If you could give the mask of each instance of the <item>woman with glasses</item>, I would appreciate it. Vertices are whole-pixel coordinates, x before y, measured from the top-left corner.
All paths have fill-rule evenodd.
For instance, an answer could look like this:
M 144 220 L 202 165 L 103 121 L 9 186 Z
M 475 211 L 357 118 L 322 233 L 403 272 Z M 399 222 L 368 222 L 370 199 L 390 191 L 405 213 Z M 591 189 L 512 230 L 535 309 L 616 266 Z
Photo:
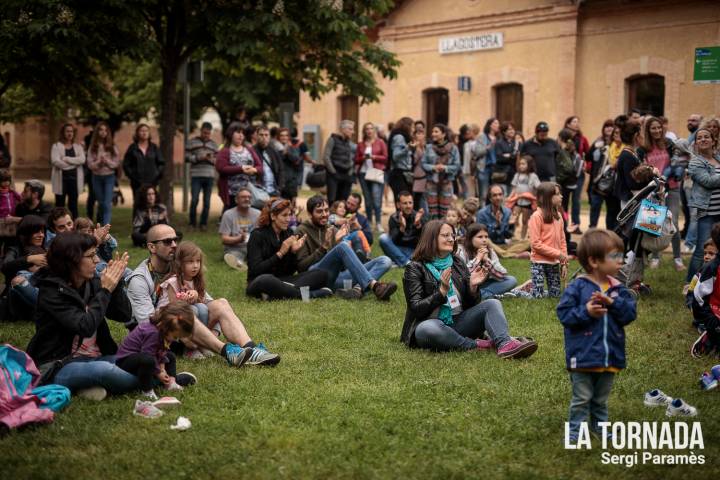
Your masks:
M 130 304 L 122 288 L 117 288 L 128 262 L 127 252 L 110 263 L 101 276 L 96 276 L 97 253 L 96 240 L 93 236 L 75 232 L 70 232 L 56 237 L 50 246 L 47 256 L 47 267 L 37 273 L 39 292 L 35 319 L 36 331 L 26 350 L 40 370 L 43 384 L 50 383 L 59 384 L 84 397 L 99 400 L 103 399 L 108 393 L 121 394 L 138 388 L 138 382 L 136 377 L 116 367 L 114 362 L 117 345 L 111 336 L 106 317 L 122 323 L 129 322 L 131 318 Z
M 140 247 L 144 247 L 146 243 L 147 233 L 152 226 L 160 224 L 167 224 L 167 209 L 163 203 L 157 203 L 157 194 L 155 188 L 151 185 L 145 185 L 140 188 L 137 209 L 133 221 L 133 230 L 131 236 L 134 246 Z
M 537 350 L 537 343 L 525 337 L 514 338 L 509 335 L 508 324 L 500 302 L 494 299 L 482 301 L 479 287 L 487 279 L 488 271 L 480 265 L 471 272 L 461 258 L 455 255 L 456 247 L 454 228 L 443 220 L 433 220 L 425 225 L 412 260 L 405 269 L 404 286 L 407 308 L 401 336 L 401 340 L 411 348 L 423 348 L 440 351 L 459 350 L 471 351 L 478 350 L 495 351 L 500 358 L 518 358 L 530 356 Z M 483 338 L 485 330 L 489 333 L 490 339 Z

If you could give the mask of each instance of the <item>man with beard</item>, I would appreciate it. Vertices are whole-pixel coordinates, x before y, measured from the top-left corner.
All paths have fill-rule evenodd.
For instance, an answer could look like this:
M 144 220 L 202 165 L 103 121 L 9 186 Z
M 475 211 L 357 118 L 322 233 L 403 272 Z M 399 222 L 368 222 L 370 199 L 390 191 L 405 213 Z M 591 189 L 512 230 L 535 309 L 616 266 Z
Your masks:
M 222 298 L 208 303 L 208 314 L 207 325 L 195 318 L 191 342 L 199 347 L 221 355 L 232 366 L 240 366 L 246 363 L 254 365 L 273 365 L 278 363 L 280 359 L 278 355 L 267 352 L 262 346 L 256 346 L 247 333 L 244 326 L 234 314 L 228 302 Z M 147 234 L 147 245 L 150 255 L 148 259 L 142 261 L 133 272 L 128 281 L 127 293 L 132 309 L 132 320 L 137 324 L 148 322 L 154 313 L 158 300 L 158 287 L 169 272 L 176 253 L 178 238 L 172 226 L 161 224 L 150 228 Z M 230 342 L 224 343 L 212 333 L 208 326 L 219 322 L 223 333 Z
M 695 142 L 695 133 L 699 127 L 703 119 L 703 116 L 699 114 L 692 114 L 688 116 L 687 124 L 687 128 L 690 133 L 688 140 L 688 144 L 691 145 Z
M 25 182 L 25 186 L 21 196 L 23 201 L 16 208 L 16 216 L 21 218 L 32 214 L 47 220 L 49 214 L 53 207 L 48 203 L 42 200 L 45 190 L 44 184 L 40 180 L 32 179 Z
M 535 134 L 530 140 L 522 144 L 521 151 L 521 156 L 528 155 L 534 159 L 536 169 L 536 173 L 541 182 L 550 181 L 555 181 L 556 171 L 556 161 L 557 157 L 560 152 L 560 148 L 555 140 L 548 138 L 549 126 L 546 122 L 541 121 L 536 125 Z

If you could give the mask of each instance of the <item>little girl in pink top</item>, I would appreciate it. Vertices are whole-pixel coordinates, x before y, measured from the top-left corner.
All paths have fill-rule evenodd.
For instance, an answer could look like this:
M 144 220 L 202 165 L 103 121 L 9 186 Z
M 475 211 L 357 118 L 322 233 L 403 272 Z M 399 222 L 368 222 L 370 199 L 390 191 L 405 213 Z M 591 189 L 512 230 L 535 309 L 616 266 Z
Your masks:
M 552 182 L 542 182 L 537 189 L 538 209 L 533 213 L 529 221 L 529 233 L 531 244 L 531 274 L 533 286 L 532 294 L 533 298 L 552 297 L 561 297 L 561 280 L 567 276 L 567 248 L 564 230 L 564 224 L 561 213 L 562 194 L 559 186 Z M 547 294 L 545 290 L 546 281 L 548 288 Z

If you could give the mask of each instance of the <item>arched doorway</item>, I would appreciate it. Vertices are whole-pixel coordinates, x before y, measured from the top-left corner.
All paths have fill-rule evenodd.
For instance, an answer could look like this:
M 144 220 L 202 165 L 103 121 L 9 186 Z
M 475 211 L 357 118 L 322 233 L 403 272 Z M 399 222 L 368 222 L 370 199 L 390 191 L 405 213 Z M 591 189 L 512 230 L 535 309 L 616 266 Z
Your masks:
M 436 88 L 432 89 L 428 89 L 423 92 L 424 102 L 424 117 L 428 130 L 432 127 L 433 124 L 440 123 L 447 125 L 449 120 L 449 93 L 447 89 L 443 88 Z
M 665 77 L 655 74 L 637 75 L 626 78 L 627 106 L 627 112 L 635 108 L 645 114 L 651 114 L 654 116 L 660 116 L 664 115 L 665 101 Z
M 515 83 L 509 83 L 494 86 L 495 110 L 495 117 L 501 122 L 508 121 L 512 122 L 518 131 L 522 131 L 523 125 L 523 88 L 521 84 Z

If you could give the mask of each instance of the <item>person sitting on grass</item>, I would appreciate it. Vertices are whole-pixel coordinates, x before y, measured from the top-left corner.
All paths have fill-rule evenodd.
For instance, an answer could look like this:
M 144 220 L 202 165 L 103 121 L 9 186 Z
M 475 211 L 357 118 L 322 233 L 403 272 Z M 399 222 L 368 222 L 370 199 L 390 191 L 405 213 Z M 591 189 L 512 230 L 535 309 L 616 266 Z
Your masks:
M 100 226 L 100 224 L 94 224 L 91 219 L 84 217 L 78 217 L 74 223 L 74 230 L 83 233 L 89 234 L 96 237 L 98 248 L 98 256 L 101 260 L 97 266 L 97 270 L 98 274 L 107 267 L 108 262 L 113 258 L 113 254 L 116 250 L 118 245 L 117 240 L 109 233 L 110 229 L 110 225 Z M 132 270 L 127 268 L 122 279 L 127 280 L 132 272 Z
M 522 240 L 513 241 L 518 215 L 509 208 L 505 206 L 505 193 L 502 185 L 494 184 L 489 187 L 487 203 L 485 207 L 476 213 L 476 222 L 485 225 L 488 229 L 491 244 L 497 254 L 503 258 L 513 258 L 527 251 L 529 247 L 529 242 Z
M 532 298 L 555 297 L 560 297 L 561 291 L 561 280 L 567 276 L 568 257 L 566 239 L 561 205 L 562 201 L 562 194 L 559 186 L 552 182 L 542 182 L 538 188 L 538 208 L 532 215 L 529 222 L 529 233 L 531 244 L 531 275 L 533 287 Z M 545 291 L 545 281 L 548 286 L 548 292 Z
M 38 290 L 33 278 L 36 272 L 47 265 L 46 251 L 43 245 L 46 221 L 41 217 L 33 215 L 26 215 L 21 221 L 17 229 L 17 242 L 7 250 L 2 264 L 2 272 L 5 278 L 5 289 L 3 293 L 6 298 L 2 312 L 3 320 L 31 320 L 37 304 Z
M 518 358 L 530 356 L 537 350 L 538 344 L 531 339 L 522 337 L 514 338 L 510 336 L 507 322 L 501 303 L 495 299 L 482 301 L 480 286 L 487 278 L 487 271 L 481 267 L 471 273 L 462 259 L 453 254 L 456 248 L 454 228 L 442 220 L 434 220 L 427 223 L 423 230 L 418 246 L 413 255 L 413 260 L 406 268 L 403 281 L 407 307 L 401 338 L 406 345 L 440 351 L 457 350 L 495 350 L 500 358 Z M 490 334 L 490 340 L 483 338 L 485 330 Z
M 224 260 L 227 265 L 240 271 L 244 271 L 248 268 L 246 262 L 247 256 L 247 246 L 250 235 L 260 214 L 260 211 L 251 207 L 252 199 L 252 194 L 249 188 L 245 187 L 241 187 L 236 194 L 236 207 L 228 209 L 223 213 L 220 224 L 219 231 L 224 250 Z
M 142 394 L 150 400 L 159 400 L 153 388 L 159 384 L 169 391 L 178 391 L 197 382 L 196 377 L 188 372 L 176 373 L 176 357 L 167 347 L 172 343 L 192 336 L 194 325 L 193 309 L 187 303 L 173 303 L 160 309 L 151 318 L 149 322 L 140 325 L 128 334 L 120 344 L 116 357 L 116 365 L 125 371 L 137 377 Z
M 349 233 L 341 240 L 349 242 L 352 249 L 355 252 L 362 263 L 367 263 L 370 257 L 371 251 L 371 246 L 362 230 L 356 214 L 349 214 L 346 209 L 346 205 L 345 201 L 339 200 L 330 205 L 330 213 L 327 224 L 332 227 L 341 228 L 347 225 L 346 229 Z
M 704 254 L 703 261 L 703 267 L 715 259 L 718 253 L 718 249 L 711 237 L 706 240 L 703 247 Z M 686 306 L 691 309 L 693 304 L 695 288 L 700 278 L 700 271 L 693 278 L 691 282 L 684 287 L 683 292 L 686 297 Z M 700 334 L 704 330 L 704 326 L 701 325 L 693 318 L 693 326 L 698 328 Z
M 168 224 L 167 209 L 165 205 L 157 201 L 157 190 L 151 185 L 142 185 L 139 190 L 137 206 L 133 220 L 131 237 L 134 246 L 144 248 L 147 240 L 147 233 L 153 225 Z
M 608 400 L 615 374 L 626 367 L 624 327 L 636 319 L 636 302 L 634 297 L 624 285 L 614 278 L 622 267 L 624 246 L 619 236 L 610 230 L 589 229 L 581 239 L 578 249 L 578 259 L 586 273 L 575 280 L 567 287 L 557 307 L 557 315 L 564 328 L 566 363 L 572 385 L 572 396 L 569 412 L 569 442 L 577 443 L 580 424 L 589 418 L 591 430 L 600 433 L 599 422 L 608 422 Z
M 360 213 L 360 208 L 362 204 L 362 196 L 356 192 L 349 193 L 350 194 L 345 202 L 345 207 L 347 211 L 347 214 L 353 215 L 359 227 L 369 244 L 373 245 L 374 240 L 372 227 L 366 216 Z M 383 233 L 382 228 L 382 222 L 380 219 L 376 219 L 376 226 L 378 226 L 378 233 Z
M 479 287 L 482 298 L 491 298 L 500 296 L 512 290 L 517 284 L 517 279 L 507 273 L 507 269 L 503 267 L 498 256 L 490 245 L 488 230 L 485 225 L 476 223 L 469 226 L 465 240 L 464 250 L 465 254 L 460 256 L 466 263 L 468 269 L 472 274 L 477 268 L 482 268 L 488 272 L 487 278 Z
M 693 296 L 692 304 L 693 324 L 698 330 L 702 332 L 700 338 L 694 343 L 692 351 L 694 356 L 698 356 L 711 348 L 720 348 L 720 282 L 718 282 L 718 274 L 720 267 L 720 256 L 716 255 L 706 262 L 698 272 L 694 287 L 691 291 Z M 715 223 L 711 231 L 711 239 L 715 245 L 720 245 L 720 223 Z
M 409 263 L 414 250 L 417 247 L 421 231 L 426 220 L 423 209 L 415 212 L 413 198 L 411 193 L 407 191 L 401 191 L 398 195 L 398 199 L 396 205 L 397 211 L 390 216 L 388 227 L 390 231 L 381 235 L 379 239 L 380 244 L 383 251 L 397 266 L 404 267 Z
M 298 274 L 298 253 L 302 248 L 306 240 L 305 235 L 295 235 L 289 228 L 291 212 L 291 201 L 279 198 L 271 198 L 262 210 L 248 243 L 248 269 L 246 295 L 264 300 L 283 299 L 301 299 L 300 287 L 309 287 L 310 298 L 320 298 L 333 295 L 332 289 L 327 288 L 328 274 L 322 270 L 306 271 Z
M 56 235 L 63 233 L 74 231 L 74 222 L 69 210 L 64 207 L 55 207 L 50 212 L 47 218 L 47 226 L 44 243 L 45 250 L 49 249 L 52 242 Z
M 147 323 L 155 312 L 159 301 L 160 285 L 169 273 L 176 253 L 178 238 L 174 229 L 168 225 L 161 225 L 152 226 L 147 233 L 147 246 L 150 256 L 141 262 L 129 278 L 127 288 L 127 296 L 132 307 L 132 317 L 133 323 L 127 326 Z M 227 301 L 219 300 L 208 305 L 209 323 L 219 323 L 228 342 L 224 343 L 219 339 L 201 322 L 196 317 L 191 340 L 198 347 L 207 349 L 216 354 L 220 354 L 231 366 L 239 367 L 252 357 L 255 344 L 251 340 L 242 324 L 236 317 Z
M 326 271 L 328 276 L 328 286 L 336 289 L 336 296 L 347 299 L 360 299 L 365 291 L 372 291 L 378 300 L 388 300 L 397 289 L 397 285 L 393 282 L 386 283 L 378 280 L 390 269 L 392 262 L 388 257 L 381 256 L 363 264 L 353 250 L 348 239 L 352 221 L 346 222 L 338 229 L 328 225 L 329 212 L 327 200 L 321 195 L 316 195 L 307 200 L 307 208 L 310 218 L 301 224 L 297 231 L 306 239 L 297 253 L 298 270 L 303 271 Z M 343 289 L 344 280 L 352 280 L 353 288 Z
M 36 330 L 26 350 L 33 359 L 41 374 L 43 384 L 53 383 L 65 386 L 75 394 L 95 400 L 103 400 L 107 394 L 122 394 L 139 388 L 137 378 L 114 365 L 117 346 L 111 335 L 105 317 L 125 324 L 131 320 L 131 310 L 127 298 L 122 289 L 117 287 L 128 261 L 127 253 L 112 261 L 100 277 L 96 276 L 97 250 L 95 236 L 73 232 L 67 232 L 54 238 L 47 255 L 47 267 L 36 273 L 39 290 L 35 321 Z
M 17 205 L 15 215 L 19 217 L 24 217 L 28 215 L 36 215 L 46 220 L 50 212 L 53 207 L 49 203 L 42 201 L 46 187 L 42 181 L 36 179 L 32 179 L 25 182 L 24 189 L 21 195 L 23 202 Z

